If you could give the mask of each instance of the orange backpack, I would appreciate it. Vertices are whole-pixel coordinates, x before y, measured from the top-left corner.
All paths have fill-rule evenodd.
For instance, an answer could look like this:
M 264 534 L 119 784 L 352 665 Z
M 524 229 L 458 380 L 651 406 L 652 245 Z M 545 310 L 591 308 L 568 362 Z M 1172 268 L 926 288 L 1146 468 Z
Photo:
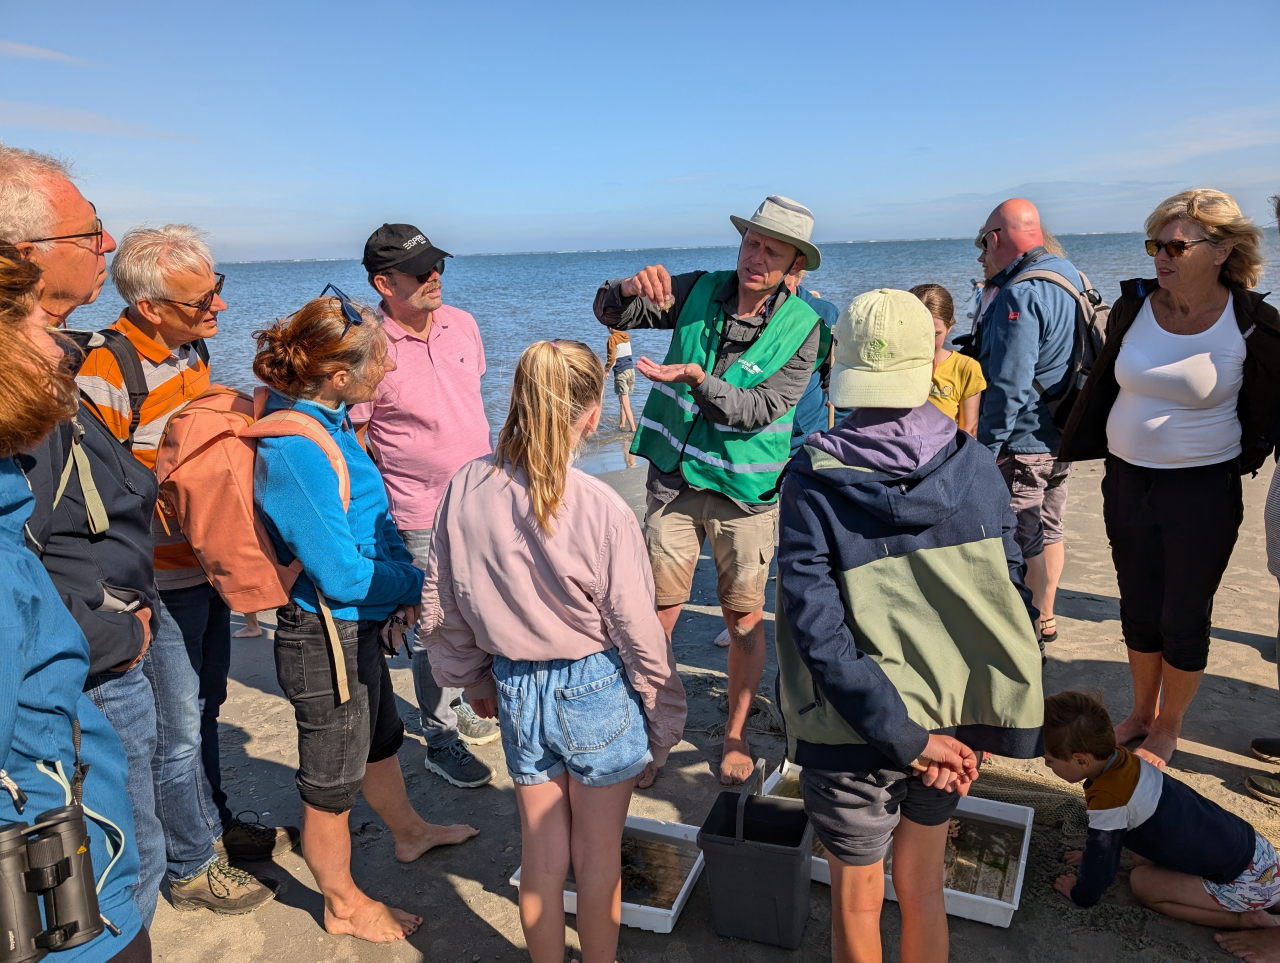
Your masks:
M 160 488 L 159 504 L 164 516 L 175 520 L 213 586 L 234 611 L 255 612 L 285 605 L 302 566 L 296 559 L 286 567 L 279 562 L 265 526 L 254 507 L 253 486 L 257 438 L 299 436 L 308 438 L 323 450 L 336 474 L 344 511 L 350 506 L 350 479 L 346 461 L 333 438 L 316 419 L 292 409 L 262 415 L 269 390 L 259 387 L 252 397 L 226 387 L 214 387 L 193 399 L 169 419 L 157 450 L 156 473 Z M 328 604 L 316 588 L 334 660 L 339 703 L 349 698 L 344 662 Z

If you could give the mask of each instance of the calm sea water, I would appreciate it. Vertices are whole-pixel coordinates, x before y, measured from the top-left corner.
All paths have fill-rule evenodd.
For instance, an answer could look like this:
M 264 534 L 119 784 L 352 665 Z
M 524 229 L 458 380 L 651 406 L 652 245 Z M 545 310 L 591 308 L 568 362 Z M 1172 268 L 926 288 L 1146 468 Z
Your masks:
M 584 341 L 603 355 L 607 335 L 590 310 L 595 291 L 603 280 L 627 276 L 648 264 L 663 264 L 672 272 L 729 269 L 735 264 L 736 247 L 459 256 L 450 260 L 443 278 L 445 301 L 475 315 L 485 343 L 488 365 L 484 391 L 488 416 L 495 432 L 506 416 L 512 371 L 522 349 L 541 338 L 570 338 Z M 332 281 L 352 297 L 377 302 L 358 260 L 230 263 L 218 266 L 227 276 L 220 334 L 209 343 L 215 380 L 240 388 L 252 388 L 253 332 L 298 308 Z M 970 279 L 982 277 L 972 241 L 955 239 L 824 244 L 822 269 L 807 276 L 806 285 L 843 307 L 857 294 L 876 287 L 908 288 L 924 282 L 942 283 L 953 293 L 959 318 L 971 292 Z M 1060 238 L 1071 260 L 1086 273 L 1109 302 L 1118 296 L 1120 279 L 1151 274 L 1153 264 L 1142 248 L 1140 234 L 1069 235 Z M 627 438 L 613 430 L 604 428 L 579 463 L 592 472 L 622 467 Z M 116 319 L 122 304 L 109 285 L 97 303 L 78 310 L 71 320 L 76 328 L 102 327 Z M 669 342 L 669 332 L 633 332 L 634 353 L 662 359 Z M 1268 272 L 1259 289 L 1268 291 L 1280 278 L 1280 242 L 1267 231 Z M 617 405 L 611 377 L 606 394 L 606 422 L 616 425 Z M 638 415 L 648 391 L 642 376 L 631 401 Z

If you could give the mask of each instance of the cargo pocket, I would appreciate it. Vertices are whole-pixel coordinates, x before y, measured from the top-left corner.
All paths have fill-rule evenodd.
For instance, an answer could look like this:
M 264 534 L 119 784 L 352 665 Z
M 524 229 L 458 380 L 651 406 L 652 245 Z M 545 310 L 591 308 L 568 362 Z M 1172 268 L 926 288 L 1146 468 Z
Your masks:
M 576 752 L 598 751 L 608 746 L 632 726 L 632 716 L 629 693 L 621 673 L 615 670 L 611 675 L 589 683 L 570 688 L 556 690 L 556 707 L 569 751 Z

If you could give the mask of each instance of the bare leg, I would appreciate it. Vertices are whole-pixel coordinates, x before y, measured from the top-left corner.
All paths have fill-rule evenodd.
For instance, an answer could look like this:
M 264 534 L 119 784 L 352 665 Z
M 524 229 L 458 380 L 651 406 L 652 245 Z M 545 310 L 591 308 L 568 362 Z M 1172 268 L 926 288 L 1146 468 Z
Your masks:
M 1203 671 L 1183 671 L 1163 662 L 1162 669 L 1161 705 L 1159 713 L 1146 738 L 1136 753 L 1157 766 L 1162 766 L 1168 762 L 1176 749 L 1184 716 L 1191 703 L 1203 677 Z
M 674 629 L 682 610 L 682 604 L 667 606 L 657 606 L 656 613 L 659 621 L 666 633 L 669 646 L 673 635 Z M 653 785 L 661 771 L 661 767 L 650 764 L 639 776 L 636 783 L 636 788 L 647 789 Z
M 721 607 L 731 638 L 728 660 L 729 705 L 719 774 L 720 782 L 725 785 L 740 784 L 750 777 L 754 765 L 746 735 L 747 723 L 755 694 L 762 679 L 766 655 L 762 608 L 746 614 Z
M 1215 934 L 1215 939 L 1223 950 L 1249 963 L 1280 963 L 1280 928 L 1271 927 L 1267 928 Z
M 1224 909 L 1205 891 L 1202 879 L 1154 865 L 1135 866 L 1130 875 L 1130 885 L 1134 894 L 1143 905 L 1167 916 L 1201 925 L 1237 929 L 1256 929 L 1280 927 L 1280 920 L 1263 910 L 1239 912 Z
M 576 921 L 583 963 L 613 963 L 617 951 L 621 909 L 621 840 L 633 785 L 632 780 L 604 787 L 584 786 L 569 778 L 568 788 L 571 817 L 571 852 L 578 897 Z
M 1162 675 L 1163 658 L 1160 653 L 1144 653 L 1126 648 L 1134 693 L 1134 706 L 1130 714 L 1115 727 L 1116 741 L 1122 745 L 1134 739 L 1147 736 L 1157 716 Z
M 882 957 L 880 930 L 880 916 L 884 898 L 884 868 L 882 860 L 868 866 L 850 866 L 829 853 L 828 862 L 831 870 L 832 930 L 832 963 L 881 963 Z
M 622 428 L 634 432 L 636 429 L 636 424 L 630 402 L 629 395 L 620 395 L 619 398 L 621 413 Z
M 421 917 L 392 908 L 369 897 L 356 886 L 350 872 L 351 847 L 347 812 L 335 814 L 316 809 L 304 802 L 301 837 L 303 856 L 324 898 L 323 924 L 328 933 L 351 936 L 374 942 L 390 942 L 405 938 L 417 930 L 421 923 Z
M 395 840 L 395 855 L 400 862 L 412 862 L 436 846 L 458 844 L 478 834 L 477 828 L 462 824 L 443 826 L 429 823 L 422 819 L 408 800 L 398 757 L 392 757 L 367 765 L 362 791 L 367 801 L 392 832 Z
M 1045 543 L 1043 553 L 1040 557 L 1043 567 L 1043 579 L 1039 594 L 1033 597 L 1033 603 L 1039 611 L 1041 621 L 1053 617 L 1057 591 L 1065 565 L 1065 541 Z
M 562 773 L 554 779 L 537 785 L 514 785 L 520 814 L 522 842 L 521 878 L 519 897 L 519 911 L 528 952 L 533 963 L 563 963 L 565 947 L 565 923 L 562 894 L 570 863 L 571 819 L 568 790 L 568 776 Z
M 1046 584 L 1046 572 L 1045 557 L 1042 553 L 1029 558 L 1024 558 L 1025 570 L 1024 580 L 1027 587 L 1032 593 L 1033 603 L 1040 610 L 1040 601 L 1045 594 Z M 1045 613 L 1041 611 L 1041 618 L 1047 617 Z
M 946 963 L 948 956 L 948 929 L 943 890 L 944 859 L 948 826 L 947 822 L 934 826 L 922 826 L 903 818 L 894 832 L 893 881 L 902 916 L 901 959 L 907 963 Z

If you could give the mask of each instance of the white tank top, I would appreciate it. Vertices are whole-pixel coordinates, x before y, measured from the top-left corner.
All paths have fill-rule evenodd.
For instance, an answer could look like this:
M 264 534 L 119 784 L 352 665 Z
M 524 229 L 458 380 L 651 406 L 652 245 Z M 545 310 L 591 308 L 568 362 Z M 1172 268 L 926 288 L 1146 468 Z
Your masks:
M 1172 334 L 1158 325 L 1148 298 L 1123 340 L 1114 369 L 1120 390 L 1107 422 L 1108 450 L 1133 465 L 1160 468 L 1198 467 L 1227 461 L 1241 454 L 1241 430 L 1236 411 L 1246 351 L 1230 297 L 1220 318 L 1207 331 L 1190 335 Z

